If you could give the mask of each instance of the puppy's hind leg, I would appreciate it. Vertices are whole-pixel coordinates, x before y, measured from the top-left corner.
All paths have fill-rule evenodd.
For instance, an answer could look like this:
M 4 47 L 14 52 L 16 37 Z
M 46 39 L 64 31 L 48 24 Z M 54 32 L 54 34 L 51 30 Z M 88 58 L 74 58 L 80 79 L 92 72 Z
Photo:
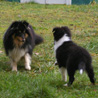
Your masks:
M 76 69 L 73 69 L 72 65 L 70 64 L 71 65 L 67 67 L 68 74 L 69 78 L 69 82 L 63 86 L 71 86 L 72 85 L 74 80 L 75 80 L 74 76 L 76 71 Z
M 26 54 L 25 55 L 25 69 L 30 70 L 31 70 L 31 65 L 30 67 L 31 61 L 31 57 L 28 53 Z
M 75 80 L 74 76 L 75 72 L 75 70 L 69 71 L 68 69 L 69 81 L 67 85 L 67 86 L 71 86 L 74 80 Z
M 61 67 L 60 70 L 62 77 L 62 81 L 63 79 L 66 83 L 67 79 L 67 69 L 63 67 Z

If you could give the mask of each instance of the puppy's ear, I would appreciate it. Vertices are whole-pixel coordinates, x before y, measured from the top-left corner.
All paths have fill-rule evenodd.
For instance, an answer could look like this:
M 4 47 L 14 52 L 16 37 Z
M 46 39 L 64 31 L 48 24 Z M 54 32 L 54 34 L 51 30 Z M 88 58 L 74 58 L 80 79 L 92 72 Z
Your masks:
M 58 41 L 64 34 L 64 30 L 60 27 L 55 27 L 53 30 L 53 32 L 54 40 Z
M 53 28 L 52 32 L 54 33 L 55 32 L 59 31 L 61 28 L 60 27 L 57 27 Z
M 53 27 L 52 33 L 53 31 L 53 36 L 55 36 L 55 34 L 57 31 L 57 27 L 55 27 L 54 29 Z
M 54 33 L 56 31 L 54 27 L 52 31 Z
M 66 26 L 63 26 L 61 27 L 68 36 L 71 37 L 71 33 L 70 29 Z

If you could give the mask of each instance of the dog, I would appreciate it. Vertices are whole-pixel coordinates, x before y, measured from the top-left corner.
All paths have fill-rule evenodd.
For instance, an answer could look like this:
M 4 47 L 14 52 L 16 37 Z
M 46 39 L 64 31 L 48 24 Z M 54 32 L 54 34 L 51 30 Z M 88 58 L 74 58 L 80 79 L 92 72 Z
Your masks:
M 57 27 L 53 28 L 53 29 L 52 33 L 53 31 L 54 43 L 54 50 L 56 58 L 56 62 L 55 65 L 58 65 L 61 73 L 62 74 L 62 78 L 66 83 L 67 79 L 67 72 L 69 77 L 69 82 L 66 84 L 63 85 L 68 86 L 72 85 L 73 82 L 75 78 L 74 77 L 76 70 L 79 70 L 81 75 L 85 69 L 85 71 L 86 71 L 90 80 L 92 84 L 95 84 L 95 80 L 94 73 L 92 65 L 92 59 L 90 55 L 87 50 L 79 46 L 71 40 L 71 33 L 70 29 L 66 26 L 61 26 L 63 27 Z
M 21 21 L 14 21 L 9 27 L 5 33 L 3 38 L 3 42 L 6 55 L 10 58 L 11 65 L 12 69 L 12 71 L 17 71 L 17 64 L 20 60 L 21 62 L 21 59 L 24 59 L 25 63 L 24 66 L 25 64 L 25 69 L 27 70 L 31 70 L 31 65 L 30 67 L 31 61 L 31 59 L 34 47 L 39 44 L 43 42 L 43 38 L 36 34 L 35 33 L 31 25 L 27 22 L 23 20 Z

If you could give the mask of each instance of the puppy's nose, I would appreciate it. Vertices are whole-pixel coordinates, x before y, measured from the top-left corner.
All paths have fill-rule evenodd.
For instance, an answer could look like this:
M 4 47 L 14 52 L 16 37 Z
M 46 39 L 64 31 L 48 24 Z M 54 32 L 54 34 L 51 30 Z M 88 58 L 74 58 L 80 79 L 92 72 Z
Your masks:
M 22 39 L 22 42 L 25 42 L 25 39 Z

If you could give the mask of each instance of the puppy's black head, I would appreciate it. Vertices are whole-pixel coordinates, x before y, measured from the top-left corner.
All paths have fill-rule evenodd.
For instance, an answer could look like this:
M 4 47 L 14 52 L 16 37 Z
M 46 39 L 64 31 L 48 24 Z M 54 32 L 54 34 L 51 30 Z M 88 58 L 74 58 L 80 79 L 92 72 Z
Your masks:
M 60 27 L 64 30 L 65 34 L 67 34 L 67 36 L 71 38 L 71 33 L 70 29 L 66 26 L 65 26 Z
M 64 26 L 60 27 L 55 27 L 52 32 L 53 32 L 54 38 L 54 40 L 58 41 L 58 40 L 64 36 L 66 33 L 66 37 L 67 36 L 71 38 L 71 34 L 70 30 L 67 26 Z

